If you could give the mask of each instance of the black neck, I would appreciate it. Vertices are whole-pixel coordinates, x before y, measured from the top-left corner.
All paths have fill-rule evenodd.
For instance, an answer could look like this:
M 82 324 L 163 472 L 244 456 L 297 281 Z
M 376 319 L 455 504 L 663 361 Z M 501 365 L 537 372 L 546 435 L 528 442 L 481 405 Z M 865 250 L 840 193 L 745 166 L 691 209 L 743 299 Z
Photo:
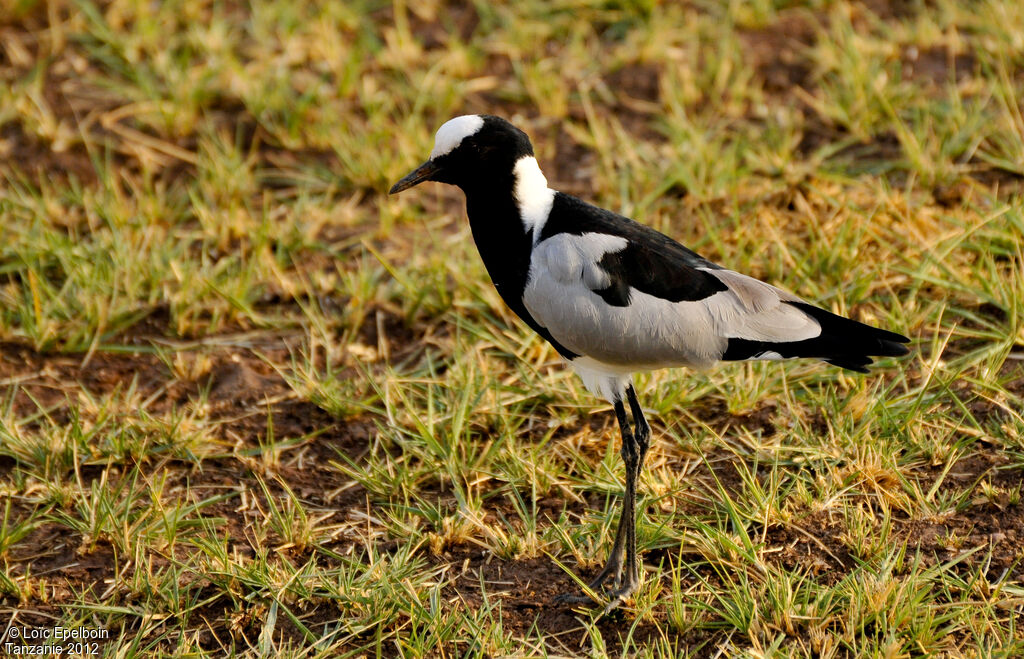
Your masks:
M 570 359 L 577 355 L 563 346 L 542 326 L 530 315 L 523 302 L 523 294 L 528 279 L 533 241 L 532 232 L 525 229 L 509 185 L 501 188 L 465 188 L 467 203 L 467 211 L 474 240 L 488 273 L 504 302 L 535 331 L 552 344 L 563 357 Z
M 473 237 L 486 268 L 502 299 L 520 315 L 521 299 L 529 271 L 532 236 L 525 229 L 511 191 L 511 186 L 498 188 L 489 187 L 466 190 L 467 210 Z

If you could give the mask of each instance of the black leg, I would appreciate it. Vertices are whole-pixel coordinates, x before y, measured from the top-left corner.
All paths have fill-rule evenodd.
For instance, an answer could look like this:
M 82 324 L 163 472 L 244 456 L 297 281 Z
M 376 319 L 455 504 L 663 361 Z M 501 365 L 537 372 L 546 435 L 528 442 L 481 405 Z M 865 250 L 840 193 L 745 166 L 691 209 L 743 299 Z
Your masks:
M 626 528 L 625 553 L 626 551 L 625 582 L 612 593 L 605 612 L 617 607 L 622 601 L 636 591 L 640 584 L 640 566 L 636 546 L 636 485 L 649 445 L 650 429 L 636 396 L 633 386 L 629 385 L 626 391 L 633 417 L 634 431 L 630 432 L 624 429 L 622 453 L 626 468 L 626 488 L 623 505 L 623 519 L 620 523 L 620 529 L 628 516 L 628 524 Z M 620 425 L 625 429 L 625 414 L 620 402 L 616 410 Z
M 647 452 L 649 448 L 650 431 L 650 427 L 645 417 L 636 395 L 633 385 L 631 383 L 626 390 L 627 397 L 630 405 L 634 426 L 634 436 L 637 443 L 639 456 L 637 466 L 639 477 L 639 470 L 642 469 Z
M 623 497 L 621 513 L 612 547 L 607 560 L 600 572 L 589 582 L 588 587 L 596 592 L 610 577 L 614 579 L 616 588 L 618 588 L 622 573 L 622 561 L 627 542 L 632 535 L 632 505 L 627 495 Z M 621 455 L 626 463 L 627 486 L 626 493 L 630 490 L 630 474 L 634 472 L 630 467 L 630 460 L 626 456 L 636 454 L 635 442 L 625 412 L 622 400 L 615 402 L 614 408 L 622 439 Z M 584 603 L 592 601 L 586 597 L 568 594 L 564 594 L 556 597 L 556 602 L 567 603 Z
M 608 558 L 603 568 L 591 581 L 588 585 L 591 590 L 597 590 L 610 576 L 614 579 L 616 583 L 621 579 L 622 567 L 622 559 L 626 537 L 626 533 L 624 531 L 626 527 L 626 521 L 625 510 L 623 510 L 618 524 L 612 548 Z M 625 501 L 623 501 L 623 509 L 625 508 Z
M 632 516 L 633 506 L 628 494 L 630 489 L 630 468 L 631 456 L 636 455 L 636 445 L 621 401 L 617 401 L 614 406 L 616 417 L 620 430 L 622 447 L 621 454 L 626 465 L 626 474 L 627 478 L 626 493 L 623 499 L 620 517 L 613 545 L 605 565 L 601 571 L 590 583 L 589 587 L 596 590 L 610 577 L 614 578 L 617 588 L 622 572 L 622 557 L 631 536 L 633 521 Z
M 606 611 L 615 607 L 636 590 L 640 583 L 635 531 L 636 485 L 643 462 L 649 446 L 650 429 L 636 396 L 633 386 L 629 385 L 625 392 L 633 419 L 632 429 L 627 417 L 622 399 L 615 401 L 614 408 L 622 439 L 621 455 L 625 464 L 626 481 L 621 514 L 612 548 L 605 565 L 588 586 L 593 590 L 599 589 L 610 577 L 614 578 L 616 590 L 610 593 L 610 603 L 606 606 Z M 562 602 L 585 602 L 589 599 L 577 596 L 563 595 L 555 600 Z M 625 553 L 625 583 L 620 583 L 623 571 L 623 557 Z
M 606 611 L 616 607 L 639 587 L 639 574 L 636 551 L 636 539 L 635 535 L 636 519 L 635 515 L 636 485 L 640 462 L 640 445 L 634 433 L 630 429 L 625 417 L 625 411 L 621 401 L 616 404 L 616 413 L 622 432 L 622 455 L 625 465 L 626 479 L 620 527 L 625 527 L 625 550 L 626 558 L 624 583 L 616 585 L 616 590 L 610 594 L 611 598 Z M 621 554 L 617 559 L 621 561 Z

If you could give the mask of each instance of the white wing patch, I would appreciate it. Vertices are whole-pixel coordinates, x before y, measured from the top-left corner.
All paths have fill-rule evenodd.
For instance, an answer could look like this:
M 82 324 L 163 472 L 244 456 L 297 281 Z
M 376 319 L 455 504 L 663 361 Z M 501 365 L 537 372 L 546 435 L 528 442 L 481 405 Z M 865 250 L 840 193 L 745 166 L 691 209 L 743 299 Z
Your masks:
M 436 132 L 434 146 L 430 156 L 430 160 L 446 155 L 456 148 L 465 138 L 478 132 L 484 126 L 484 119 L 478 115 L 463 115 L 446 121 Z
M 555 191 L 547 186 L 547 181 L 534 157 L 530 156 L 524 156 L 515 163 L 514 169 L 515 183 L 513 191 L 515 201 L 524 225 L 527 231 L 532 231 L 534 242 L 536 242 L 549 215 L 553 204 Z

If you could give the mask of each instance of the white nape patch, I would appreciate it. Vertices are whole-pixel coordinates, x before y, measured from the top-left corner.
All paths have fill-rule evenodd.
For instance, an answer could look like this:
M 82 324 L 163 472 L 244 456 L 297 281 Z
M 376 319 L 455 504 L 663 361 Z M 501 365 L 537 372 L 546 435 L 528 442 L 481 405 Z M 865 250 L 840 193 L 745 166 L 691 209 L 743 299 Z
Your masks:
M 623 400 L 627 388 L 632 382 L 632 369 L 625 367 L 606 364 L 587 356 L 581 356 L 570 360 L 570 364 L 583 381 L 587 389 L 593 394 L 603 398 L 613 404 L 619 400 Z
M 547 181 L 534 157 L 530 156 L 523 156 L 514 165 L 515 184 L 513 192 L 517 207 L 527 232 L 532 230 L 535 245 L 550 213 L 553 203 L 555 191 L 547 186 Z
M 430 156 L 430 160 L 446 155 L 455 149 L 463 140 L 479 131 L 484 126 L 484 119 L 478 115 L 463 115 L 446 121 L 436 132 L 434 146 Z

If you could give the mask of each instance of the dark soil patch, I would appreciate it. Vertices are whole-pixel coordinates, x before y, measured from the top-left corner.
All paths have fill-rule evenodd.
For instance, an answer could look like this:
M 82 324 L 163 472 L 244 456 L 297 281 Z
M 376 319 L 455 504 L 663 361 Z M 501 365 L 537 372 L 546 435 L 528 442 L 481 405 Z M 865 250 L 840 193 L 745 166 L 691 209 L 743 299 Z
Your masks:
M 605 76 L 604 80 L 611 90 L 621 99 L 627 99 L 623 102 L 624 106 L 630 101 L 643 101 L 651 103 L 658 103 L 660 98 L 660 86 L 661 68 L 658 64 L 634 62 L 626 64 Z
M 806 54 L 816 41 L 819 28 L 812 14 L 803 10 L 788 10 L 780 13 L 775 23 L 764 28 L 739 32 L 742 45 L 766 92 L 773 95 L 782 95 L 792 93 L 792 87 L 812 88 L 812 65 Z
M 903 153 L 903 149 L 898 137 L 895 133 L 888 132 L 872 136 L 865 140 L 854 142 L 832 152 L 829 156 L 829 160 L 855 164 L 855 171 L 870 171 L 890 167 L 893 162 L 899 160 Z M 799 152 L 807 157 L 823 146 L 842 141 L 849 141 L 850 135 L 844 128 L 809 122 L 806 127 L 804 134 L 797 148 Z
M 932 519 L 907 519 L 905 515 L 895 513 L 884 552 L 906 544 L 909 554 L 919 553 L 922 565 L 930 566 L 951 562 L 972 550 L 985 557 L 985 573 L 992 581 L 1009 577 L 1017 580 L 1023 576 L 1021 542 L 1024 538 L 1024 507 L 1019 504 L 1001 506 L 989 503 L 975 503 L 962 512 L 945 515 Z M 842 516 L 819 512 L 800 519 L 799 524 L 773 529 L 768 533 L 769 547 L 781 550 L 771 554 L 772 559 L 788 569 L 802 569 L 833 582 L 858 566 L 853 546 L 842 541 L 849 530 Z M 978 560 L 969 560 L 954 568 L 959 573 L 976 571 L 979 565 Z M 883 525 L 881 513 L 877 514 L 875 531 L 880 533 Z
M 59 408 L 64 406 L 69 395 L 81 389 L 94 394 L 110 393 L 117 388 L 125 389 L 135 379 L 143 392 L 153 392 L 168 380 L 168 372 L 155 356 L 148 354 L 135 355 L 98 353 L 87 361 L 84 355 L 49 355 L 37 352 L 24 344 L 0 343 L 0 380 L 6 385 L 0 388 L 0 394 L 13 396 L 14 413 L 22 417 L 40 409 Z
M 976 76 L 979 66 L 977 58 L 972 52 L 956 53 L 946 48 L 936 47 L 920 50 L 913 46 L 904 49 L 901 55 L 902 68 L 901 73 L 904 80 L 913 80 L 925 83 L 935 87 L 943 87 L 950 83 L 957 84 Z
M 935 203 L 947 209 L 958 207 L 966 201 L 970 201 L 973 197 L 973 191 L 972 187 L 968 181 L 962 179 L 949 184 L 941 184 L 934 187 L 932 191 L 932 197 Z
M 985 573 L 994 580 L 1009 576 L 1019 579 L 1024 573 L 1024 569 L 1019 564 L 1022 558 L 1021 542 L 1024 538 L 1024 507 L 1019 504 L 1001 506 L 989 503 L 973 505 L 962 513 L 957 513 L 934 520 L 916 520 L 907 522 L 899 535 L 905 539 L 909 547 L 918 549 L 922 552 L 924 563 L 930 565 L 953 560 L 966 551 L 980 550 L 986 558 L 990 555 L 991 559 Z M 976 561 L 971 561 L 964 569 L 971 570 L 977 566 Z
M 369 312 L 357 335 L 359 341 L 365 345 L 376 347 L 382 357 L 396 361 L 401 361 L 420 349 L 420 340 L 425 329 L 422 325 L 418 328 L 412 327 L 409 321 L 390 310 L 382 307 L 377 307 Z
M 593 150 L 578 143 L 572 137 L 564 128 L 559 127 L 554 135 L 555 153 L 554 160 L 550 163 L 543 163 L 545 170 L 551 172 L 551 180 L 549 184 L 555 188 L 570 194 L 586 198 L 590 193 L 591 187 L 590 182 L 600 165 L 597 155 Z
M 839 541 L 845 526 L 828 513 L 821 512 L 809 515 L 796 522 L 771 528 L 765 536 L 771 562 L 788 570 L 801 570 L 827 583 L 834 583 L 855 568 L 856 562 L 848 547 Z
M 727 410 L 725 402 L 721 400 L 710 400 L 694 407 L 690 410 L 701 422 L 707 425 L 720 435 L 725 436 L 739 432 L 748 431 L 765 437 L 769 437 L 775 434 L 775 421 L 776 405 L 768 403 L 746 412 L 732 413 Z
M 991 165 L 973 157 L 969 164 L 976 168 L 970 172 L 971 178 L 990 190 L 992 194 L 1002 199 L 1006 199 L 1024 192 L 1024 176 L 1020 172 Z
M 70 178 L 87 185 L 93 184 L 98 180 L 93 162 L 85 146 L 79 143 L 58 150 L 38 137 L 28 135 L 20 123 L 8 123 L 0 127 L 0 163 L 7 163 L 0 167 L 0 172 L 13 165 L 23 167 L 40 179 L 54 176 Z
M 934 9 L 933 3 L 923 0 L 862 0 L 863 7 L 879 18 L 889 21 L 897 21 L 912 18 L 923 10 Z
M 469 42 L 480 23 L 480 18 L 473 3 L 461 0 L 446 3 L 439 11 L 419 7 L 410 4 L 407 18 L 410 30 L 420 41 L 421 45 L 427 50 L 444 49 L 453 39 L 465 44 Z M 389 7 L 380 11 L 380 17 L 390 23 L 394 21 L 393 8 Z
M 657 143 L 664 141 L 664 136 L 655 129 L 654 121 L 662 114 L 661 97 L 661 79 L 663 67 L 660 63 L 640 62 L 630 62 L 604 76 L 604 82 L 615 98 L 614 106 L 608 109 L 631 135 L 647 142 Z
M 572 578 L 545 556 L 511 562 L 497 559 L 488 553 L 470 549 L 449 551 L 433 560 L 448 568 L 448 574 L 454 576 L 452 589 L 465 606 L 475 609 L 483 605 L 485 595 L 489 604 L 500 600 L 504 629 L 518 636 L 525 636 L 533 629 L 556 636 L 559 647 L 550 647 L 551 651 L 579 652 L 588 645 L 588 632 L 581 623 L 582 615 L 576 612 L 576 606 L 554 602 L 557 596 L 565 594 L 577 595 L 580 591 Z M 653 621 L 637 622 L 618 610 L 596 622 L 608 649 L 613 652 L 621 650 L 628 636 L 640 647 L 662 636 Z

